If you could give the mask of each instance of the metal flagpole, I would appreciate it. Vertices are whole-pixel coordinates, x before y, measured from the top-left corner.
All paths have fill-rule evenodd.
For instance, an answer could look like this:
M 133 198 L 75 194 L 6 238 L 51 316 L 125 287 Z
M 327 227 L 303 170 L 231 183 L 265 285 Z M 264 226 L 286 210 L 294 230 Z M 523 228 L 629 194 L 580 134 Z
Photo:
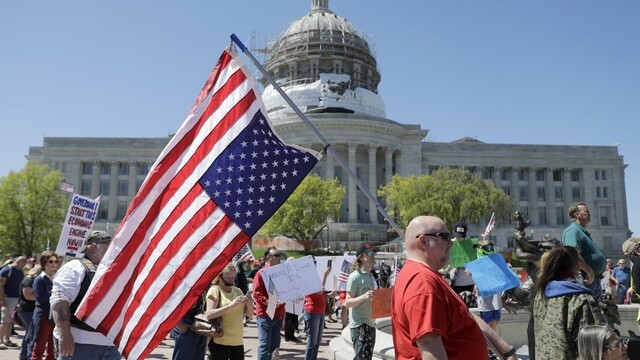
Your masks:
M 259 62 L 239 39 L 235 34 L 231 34 L 231 39 L 252 62 L 267 79 L 295 112 L 306 124 L 325 147 L 326 151 L 330 152 L 333 157 L 355 182 L 369 200 L 375 203 L 377 209 L 394 229 L 400 237 L 404 237 L 403 233 L 393 219 L 387 213 L 375 197 L 343 160 L 334 149 L 320 133 L 317 129 L 288 96 Z

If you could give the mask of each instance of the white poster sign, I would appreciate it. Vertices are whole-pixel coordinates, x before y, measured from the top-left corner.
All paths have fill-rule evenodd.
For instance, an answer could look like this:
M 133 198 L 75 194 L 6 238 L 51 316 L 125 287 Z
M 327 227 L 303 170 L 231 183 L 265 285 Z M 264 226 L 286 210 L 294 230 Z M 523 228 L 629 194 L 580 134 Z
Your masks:
M 346 289 L 346 283 L 338 281 L 339 275 L 343 262 L 345 259 L 352 264 L 353 264 L 356 258 L 355 256 L 316 256 L 317 268 L 318 277 L 322 278 L 324 272 L 327 267 L 331 267 L 331 272 L 328 277 L 325 284 L 325 290 L 328 291 L 338 290 L 338 291 Z
M 322 290 L 322 285 L 311 256 L 306 256 L 299 259 L 264 268 L 262 270 L 263 279 L 271 278 L 277 291 L 279 299 L 278 303 L 285 303 Z
M 64 223 L 58 243 L 56 253 L 62 256 L 80 257 L 84 254 L 78 252 L 91 231 L 96 218 L 100 201 L 100 197 L 93 199 L 87 198 L 77 194 L 73 194 L 66 218 Z

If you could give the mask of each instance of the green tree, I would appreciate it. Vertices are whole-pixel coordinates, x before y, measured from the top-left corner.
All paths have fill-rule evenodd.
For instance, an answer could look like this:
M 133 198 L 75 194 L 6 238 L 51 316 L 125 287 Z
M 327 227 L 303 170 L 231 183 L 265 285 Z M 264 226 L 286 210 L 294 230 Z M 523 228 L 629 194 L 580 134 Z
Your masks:
M 482 221 L 487 221 L 491 213 L 495 212 L 497 222 L 501 223 L 502 218 L 509 215 L 513 206 L 511 198 L 495 186 L 493 182 L 473 175 L 465 170 L 450 168 L 442 168 L 430 175 L 404 177 L 395 175 L 390 183 L 380 188 L 378 195 L 386 200 L 387 209 L 391 216 L 395 217 L 400 227 L 404 228 L 410 220 L 419 215 L 432 215 L 440 217 L 450 230 L 457 221 L 462 220 L 468 223 L 478 224 Z
M 24 168 L 17 172 L 11 172 L 5 177 L 0 179 L 0 242 L 0 249 L 4 254 L 23 255 L 29 256 L 44 251 L 46 247 L 47 240 L 51 240 L 51 246 L 54 250 L 59 237 L 68 201 L 63 193 L 58 190 L 62 175 L 57 171 L 53 171 L 49 167 L 29 162 Z
M 339 184 L 337 180 L 324 180 L 315 174 L 306 177 L 282 206 L 269 220 L 259 232 L 264 236 L 283 235 L 295 239 L 304 246 L 306 252 L 312 250 L 316 243 L 316 237 L 327 225 L 327 219 L 339 217 L 343 198 L 346 192 L 345 188 Z

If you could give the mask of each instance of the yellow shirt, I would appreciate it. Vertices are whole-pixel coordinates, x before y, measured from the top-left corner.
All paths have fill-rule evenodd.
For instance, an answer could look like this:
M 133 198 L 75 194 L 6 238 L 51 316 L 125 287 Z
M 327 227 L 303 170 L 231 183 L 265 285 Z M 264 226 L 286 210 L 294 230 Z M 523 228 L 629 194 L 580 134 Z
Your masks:
M 222 322 L 223 336 L 218 338 L 213 339 L 214 343 L 221 345 L 234 346 L 243 345 L 243 322 L 244 306 L 235 306 L 225 312 L 222 316 Z M 243 295 L 242 291 L 236 287 L 232 287 L 229 293 L 221 290 L 218 286 L 214 285 L 207 291 L 206 299 L 217 300 L 220 293 L 220 303 L 217 307 L 223 307 L 229 304 L 237 297 Z

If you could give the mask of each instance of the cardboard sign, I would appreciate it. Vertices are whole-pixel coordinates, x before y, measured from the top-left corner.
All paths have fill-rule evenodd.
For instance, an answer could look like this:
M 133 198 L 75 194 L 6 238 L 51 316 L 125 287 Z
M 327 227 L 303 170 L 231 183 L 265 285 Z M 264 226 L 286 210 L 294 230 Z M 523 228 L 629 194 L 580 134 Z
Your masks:
M 374 296 L 372 302 L 372 318 L 377 319 L 375 318 L 391 317 L 391 306 L 392 288 L 379 288 L 374 291 Z
M 500 293 L 509 289 L 520 286 L 520 281 L 516 275 L 507 265 L 502 254 L 491 254 L 466 264 L 464 267 L 472 273 L 472 277 L 477 287 L 481 297 L 485 297 Z
M 266 267 L 262 271 L 263 280 L 271 278 L 278 294 L 278 303 L 284 303 L 298 299 L 315 292 L 322 291 L 322 284 L 311 256 L 306 256 L 299 259 L 282 263 L 278 265 Z
M 329 265 L 332 269 L 327 279 L 325 285 L 325 291 L 342 290 L 346 290 L 346 283 L 338 281 L 341 267 L 345 259 L 351 263 L 355 262 L 355 256 L 316 256 L 315 258 L 317 263 L 316 265 L 319 278 L 322 279 L 325 270 Z
M 100 197 L 93 199 L 87 198 L 77 194 L 73 194 L 61 233 L 56 250 L 57 254 L 63 256 L 81 257 L 84 255 L 78 251 L 83 245 L 85 240 L 89 235 L 92 229 L 97 216 L 100 201 Z
M 476 259 L 477 257 L 477 250 L 474 246 L 474 243 L 470 239 L 466 239 L 461 241 L 454 241 L 453 246 L 450 251 L 451 266 L 457 268 L 462 267 L 467 263 Z

